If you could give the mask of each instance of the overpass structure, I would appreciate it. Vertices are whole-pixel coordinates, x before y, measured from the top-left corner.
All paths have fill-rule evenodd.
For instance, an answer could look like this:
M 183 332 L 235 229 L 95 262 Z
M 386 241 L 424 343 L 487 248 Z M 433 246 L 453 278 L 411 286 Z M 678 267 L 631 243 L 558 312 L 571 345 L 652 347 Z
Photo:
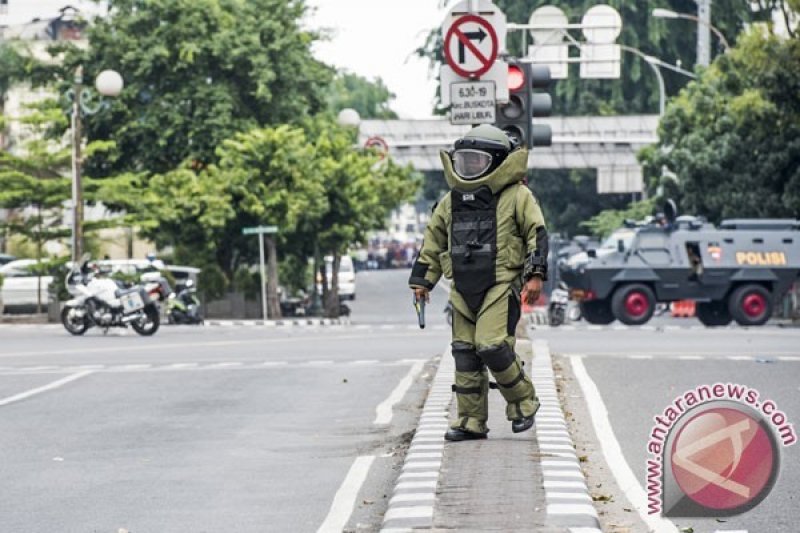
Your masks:
M 553 134 L 552 147 L 535 147 L 530 153 L 529 169 L 565 169 L 592 168 L 597 169 L 597 193 L 630 193 L 643 191 L 642 167 L 635 156 L 640 149 L 657 142 L 658 115 L 631 115 L 627 116 L 557 117 L 536 119 L 539 123 L 550 124 Z M 439 150 L 451 148 L 454 141 L 471 128 L 451 125 L 448 118 L 441 119 L 411 120 L 362 120 L 359 127 L 359 138 L 362 145 L 371 137 L 381 137 L 388 147 L 388 153 L 398 164 L 411 164 L 419 171 L 440 171 Z

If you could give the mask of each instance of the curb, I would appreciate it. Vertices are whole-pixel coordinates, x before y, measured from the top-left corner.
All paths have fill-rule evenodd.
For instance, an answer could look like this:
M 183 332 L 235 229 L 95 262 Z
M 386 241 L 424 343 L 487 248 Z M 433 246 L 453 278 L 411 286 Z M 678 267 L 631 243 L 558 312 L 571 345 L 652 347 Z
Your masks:
M 550 525 L 569 528 L 582 533 L 602 533 L 597 512 L 595 508 L 575 451 L 575 445 L 569 433 L 556 388 L 550 351 L 547 342 L 539 340 L 532 341 L 534 356 L 532 362 L 531 377 L 540 400 L 541 406 L 535 418 L 537 438 L 542 455 L 541 461 L 545 490 L 547 521 Z
M 444 452 L 444 434 L 448 428 L 448 417 L 452 396 L 451 386 L 454 369 L 454 363 L 449 345 L 441 357 L 438 369 L 420 417 L 420 421 L 405 458 L 401 473 L 395 486 L 380 531 L 384 533 L 397 533 L 414 529 L 432 529 L 437 486 Z
M 317 326 L 344 325 L 349 324 L 349 319 L 308 318 L 310 319 L 272 320 L 206 320 L 203 325 L 211 327 L 221 327 L 244 326 L 253 327 L 257 326 L 266 327 L 294 327 Z
M 528 324 L 533 325 L 549 325 L 549 318 L 546 310 L 534 310 L 533 312 L 526 314 Z

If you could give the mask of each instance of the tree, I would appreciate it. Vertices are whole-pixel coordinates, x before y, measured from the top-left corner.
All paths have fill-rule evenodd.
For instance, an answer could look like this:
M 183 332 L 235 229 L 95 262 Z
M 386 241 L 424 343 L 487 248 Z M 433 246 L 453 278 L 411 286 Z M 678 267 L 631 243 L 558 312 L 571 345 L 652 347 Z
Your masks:
M 666 167 L 677 175 L 682 211 L 704 215 L 714 222 L 726 217 L 796 217 L 800 210 L 800 72 L 800 38 L 782 39 L 755 28 L 747 33 L 730 53 L 718 58 L 697 82 L 690 84 L 670 106 L 660 126 L 658 149 L 645 153 L 650 168 Z
M 265 125 L 296 121 L 325 107 L 325 88 L 331 76 L 330 69 L 313 58 L 310 48 L 315 37 L 298 26 L 307 8 L 302 0 L 109 0 L 110 14 L 107 18 L 97 18 L 88 30 L 89 46 L 85 51 L 67 44 L 63 64 L 51 68 L 51 79 L 69 84 L 76 65 L 84 65 L 86 79 L 92 79 L 101 70 L 111 67 L 121 73 L 126 82 L 126 89 L 112 103 L 110 112 L 86 124 L 88 139 L 112 139 L 117 143 L 113 156 L 87 160 L 86 170 L 90 176 L 100 177 L 122 172 L 166 173 L 173 170 L 186 160 L 205 166 L 218 160 L 216 147 L 239 132 Z
M 390 103 L 395 97 L 384 84 L 381 78 L 371 81 L 358 75 L 344 71 L 339 71 L 335 77 L 329 88 L 330 93 L 328 99 L 329 108 L 333 113 L 337 113 L 343 109 L 348 108 L 355 109 L 363 119 L 397 119 L 396 113 L 390 109 Z
M 315 147 L 318 170 L 323 178 L 328 208 L 313 229 L 318 251 L 332 256 L 330 291 L 324 261 L 316 260 L 323 283 L 323 293 L 328 315 L 338 316 L 338 275 L 340 259 L 350 245 L 365 241 L 369 231 L 383 228 L 388 214 L 401 203 L 414 198 L 419 186 L 419 179 L 409 167 L 400 167 L 390 159 L 381 160 L 379 155 L 371 150 L 354 150 L 353 132 L 336 124 L 329 118 L 322 116 L 308 123 L 307 130 Z
M 630 194 L 597 194 L 596 179 L 591 171 L 581 170 L 561 170 L 559 171 L 535 171 L 530 181 L 530 186 L 542 206 L 549 232 L 559 233 L 566 237 L 587 232 L 582 223 L 603 210 L 624 208 L 630 200 Z

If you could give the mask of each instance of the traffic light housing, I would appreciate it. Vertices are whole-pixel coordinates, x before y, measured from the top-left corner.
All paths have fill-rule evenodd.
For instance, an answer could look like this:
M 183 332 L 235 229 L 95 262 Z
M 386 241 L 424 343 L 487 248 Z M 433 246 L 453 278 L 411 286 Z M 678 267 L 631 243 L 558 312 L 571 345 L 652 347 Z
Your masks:
M 550 146 L 552 134 L 549 126 L 534 123 L 534 117 L 549 116 L 552 108 L 552 101 L 550 95 L 545 92 L 536 92 L 537 89 L 546 89 L 550 83 L 550 72 L 548 67 L 512 60 L 508 64 L 508 79 L 509 99 L 508 103 L 496 105 L 496 126 L 520 140 L 520 143 L 530 148 L 537 146 Z

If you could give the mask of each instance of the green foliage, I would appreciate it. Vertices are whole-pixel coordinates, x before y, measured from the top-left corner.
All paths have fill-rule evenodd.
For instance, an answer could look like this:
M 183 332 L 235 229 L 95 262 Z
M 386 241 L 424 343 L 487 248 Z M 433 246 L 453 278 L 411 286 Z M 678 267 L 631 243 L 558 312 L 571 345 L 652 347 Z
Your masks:
M 5 95 L 13 85 L 25 79 L 30 61 L 19 51 L 15 45 L 7 41 L 5 41 L 0 44 L 0 95 Z
M 557 232 L 565 236 L 571 236 L 584 233 L 581 223 L 605 209 L 620 209 L 625 207 L 630 199 L 630 195 L 614 194 L 598 195 L 595 173 L 588 170 L 534 171 L 529 184 L 542 207 L 549 233 Z
M 87 163 L 87 174 L 98 177 L 124 172 L 167 173 L 187 160 L 206 165 L 217 161 L 216 149 L 225 139 L 258 126 L 290 122 L 325 108 L 324 89 L 331 76 L 330 69 L 312 58 L 310 47 L 316 36 L 301 29 L 299 25 L 307 7 L 301 0 L 110 0 L 110 17 L 96 19 L 88 31 L 89 46 L 86 51 L 67 45 L 64 65 L 52 67 L 51 78 L 69 85 L 76 65 L 85 66 L 85 80 L 91 80 L 103 69 L 112 68 L 120 72 L 127 83 L 123 93 L 112 101 L 110 109 L 97 114 L 86 125 L 88 139 L 114 139 L 117 149 L 105 157 L 91 158 Z
M 604 238 L 623 225 L 626 220 L 640 221 L 646 217 L 652 215 L 655 207 L 655 199 L 647 199 L 647 200 L 631 203 L 626 209 L 612 209 L 604 210 L 580 225 L 590 230 L 595 235 Z
M 390 109 L 389 104 L 395 97 L 384 84 L 380 78 L 372 81 L 352 73 L 344 72 L 338 72 L 329 88 L 328 104 L 329 108 L 335 114 L 345 108 L 353 108 L 358 112 L 362 119 L 397 119 L 396 113 Z
M 371 151 L 357 151 L 352 148 L 354 142 L 353 133 L 324 118 L 319 118 L 307 125 L 307 131 L 314 145 L 319 171 L 324 178 L 325 194 L 328 207 L 317 223 L 315 230 L 321 251 L 342 254 L 352 243 L 364 241 L 369 231 L 383 228 L 387 215 L 401 203 L 415 196 L 420 180 L 410 167 L 400 167 L 389 158 L 381 161 L 378 155 Z
M 304 257 L 296 255 L 287 255 L 278 262 L 280 284 L 286 288 L 290 294 L 296 294 L 299 290 L 307 291 L 311 285 L 313 276 L 312 267 L 308 260 Z
M 205 301 L 217 299 L 223 297 L 228 287 L 228 279 L 225 274 L 219 266 L 212 263 L 202 265 L 202 271 L 198 277 L 198 286 L 202 290 Z
M 253 272 L 249 267 L 242 265 L 236 271 L 233 278 L 232 289 L 238 292 L 244 293 L 246 298 L 255 300 L 260 293 L 260 274 L 257 272 Z
M 800 61 L 800 39 L 780 39 L 755 28 L 739 39 L 739 45 L 728 54 L 717 59 L 698 81 L 689 85 L 669 108 L 660 126 L 658 149 L 642 154 L 651 169 L 664 167 L 677 175 L 682 211 L 705 216 L 715 222 L 727 217 L 796 217 L 800 210 Z

